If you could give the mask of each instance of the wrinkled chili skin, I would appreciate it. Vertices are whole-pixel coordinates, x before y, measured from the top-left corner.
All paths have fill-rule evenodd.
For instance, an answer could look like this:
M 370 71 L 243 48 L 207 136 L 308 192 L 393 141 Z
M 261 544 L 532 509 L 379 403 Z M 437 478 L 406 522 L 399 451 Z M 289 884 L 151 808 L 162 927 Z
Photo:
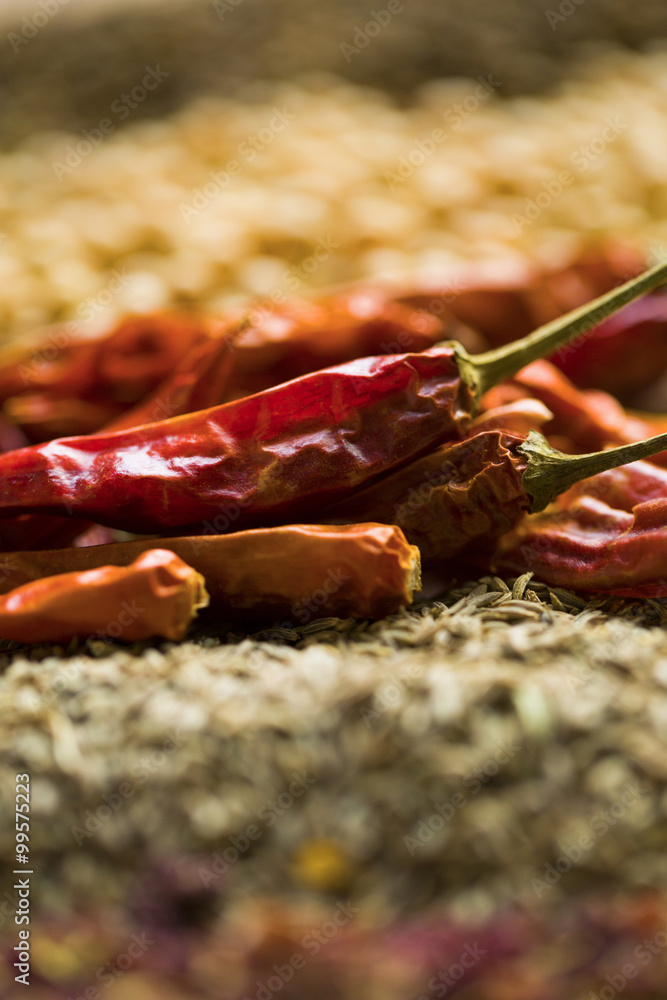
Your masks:
M 154 544 L 148 546 L 129 566 L 103 565 L 85 572 L 68 571 L 26 582 L 17 587 L 7 578 L 4 584 L 12 587 L 0 601 L 0 637 L 23 642 L 65 642 L 72 638 L 98 634 L 133 641 L 159 636 L 173 640 L 182 640 L 197 610 L 209 603 L 202 577 L 171 551 L 156 548 Z
M 194 346 L 176 368 L 173 374 L 161 384 L 157 391 L 137 406 L 125 412 L 103 429 L 108 433 L 214 406 L 220 402 L 231 373 L 232 364 L 233 330 L 231 335 L 223 338 L 206 340 Z M 68 545 L 86 530 L 88 522 L 71 517 L 66 518 L 41 514 L 29 514 L 6 520 L 0 529 L 0 538 L 11 539 L 11 549 L 53 549 Z M 24 441 L 18 447 L 28 444 Z
M 412 602 L 413 591 L 419 587 L 419 554 L 397 527 L 371 523 L 347 526 L 291 525 L 221 535 L 142 540 L 51 551 L 10 553 L 0 556 L 0 594 L 14 587 L 57 573 L 88 570 L 105 565 L 127 566 L 148 550 L 167 548 L 204 577 L 212 611 L 220 621 L 220 616 L 268 621 L 281 619 L 291 626 L 324 616 L 381 618 Z
M 336 522 L 373 520 L 398 525 L 411 543 L 419 547 L 425 565 L 445 562 L 465 551 L 467 556 L 477 551 L 492 550 L 496 540 L 516 525 L 532 502 L 521 484 L 528 462 L 516 449 L 524 440 L 524 436 L 495 430 L 479 433 L 463 441 L 443 446 L 367 488 L 349 496 L 319 513 L 319 518 Z
M 0 456 L 0 514 L 7 516 L 40 512 L 84 517 L 107 525 L 147 534 L 202 524 L 233 508 L 237 516 L 225 531 L 291 519 L 338 497 L 466 430 L 474 403 L 472 391 L 460 376 L 453 347 L 443 346 L 422 353 L 366 358 L 314 373 L 258 394 L 218 407 L 108 435 L 60 439 Z
M 550 585 L 586 592 L 608 592 L 627 597 L 667 597 L 667 494 L 665 490 L 665 473 L 646 462 L 636 462 L 618 469 L 606 472 L 578 484 L 560 498 L 558 503 L 542 513 L 529 516 L 499 542 L 492 564 L 493 571 L 516 575 L 531 570 L 538 579 Z

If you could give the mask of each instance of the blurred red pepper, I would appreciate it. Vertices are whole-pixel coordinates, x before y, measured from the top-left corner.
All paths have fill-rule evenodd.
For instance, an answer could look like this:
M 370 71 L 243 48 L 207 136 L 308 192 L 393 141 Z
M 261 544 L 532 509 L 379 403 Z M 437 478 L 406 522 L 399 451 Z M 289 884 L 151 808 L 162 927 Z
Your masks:
M 630 248 L 612 244 L 586 250 L 564 267 L 543 270 L 520 263 L 472 265 L 454 269 L 440 286 L 404 294 L 399 300 L 437 313 L 445 310 L 477 331 L 493 346 L 509 342 L 535 326 L 546 322 L 616 286 L 630 275 L 639 273 L 643 266 L 641 254 Z M 651 384 L 667 367 L 667 296 L 656 293 L 618 313 L 550 358 L 578 387 L 599 389 L 616 394 L 622 399 Z

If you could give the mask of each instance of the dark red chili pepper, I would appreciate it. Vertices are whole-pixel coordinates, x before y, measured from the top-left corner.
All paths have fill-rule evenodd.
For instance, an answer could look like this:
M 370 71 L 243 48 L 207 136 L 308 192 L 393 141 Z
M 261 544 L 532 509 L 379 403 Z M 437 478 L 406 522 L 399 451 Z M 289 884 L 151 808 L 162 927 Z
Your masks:
M 538 579 L 550 585 L 585 591 L 611 591 L 619 596 L 636 597 L 667 597 L 667 473 L 647 462 L 637 462 L 632 465 L 596 476 L 579 484 L 560 499 L 558 506 L 524 519 L 515 529 L 500 540 L 492 562 L 494 571 L 510 574 L 532 571 Z
M 341 523 L 367 520 L 372 515 L 379 522 L 395 524 L 402 529 L 408 541 L 418 546 L 425 563 L 442 563 L 464 552 L 492 553 L 496 540 L 515 526 L 527 510 L 539 511 L 578 480 L 587 479 L 595 472 L 646 457 L 667 444 L 667 434 L 641 442 L 587 455 L 568 456 L 553 449 L 539 433 L 531 432 L 527 437 L 501 430 L 484 430 L 468 439 L 444 446 L 362 490 L 348 495 L 336 504 L 318 512 L 318 520 Z
M 235 529 L 310 516 L 314 505 L 330 502 L 468 430 L 478 397 L 492 385 L 540 355 L 596 324 L 602 318 L 667 278 L 667 265 L 662 265 L 520 341 L 472 359 L 459 344 L 434 347 L 422 353 L 366 358 L 314 373 L 226 405 L 112 434 L 58 440 L 0 456 L 0 511 L 5 516 L 34 512 L 68 514 L 143 533 L 187 527 L 224 515 L 225 531 L 231 526 L 227 511 L 235 509 Z

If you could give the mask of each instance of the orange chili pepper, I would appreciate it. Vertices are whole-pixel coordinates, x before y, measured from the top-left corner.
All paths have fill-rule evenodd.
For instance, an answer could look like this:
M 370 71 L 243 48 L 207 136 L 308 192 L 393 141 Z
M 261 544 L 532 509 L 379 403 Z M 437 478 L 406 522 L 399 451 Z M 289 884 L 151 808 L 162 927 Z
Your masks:
M 202 576 L 172 552 L 153 546 L 125 568 L 107 564 L 82 572 L 59 573 L 17 587 L 0 599 L 0 637 L 23 642 L 65 642 L 74 637 L 98 636 L 133 641 L 159 636 L 171 640 L 182 640 L 198 609 L 207 606 L 208 600 Z
M 410 603 L 420 584 L 420 561 L 418 548 L 409 545 L 399 527 L 369 523 L 343 526 L 293 525 L 218 535 L 141 540 L 80 548 L 0 555 L 0 590 L 66 570 L 81 571 L 108 564 L 126 566 L 149 549 L 169 549 L 205 578 L 212 609 L 234 618 L 247 617 L 266 620 L 290 617 L 293 624 L 324 616 L 380 618 Z

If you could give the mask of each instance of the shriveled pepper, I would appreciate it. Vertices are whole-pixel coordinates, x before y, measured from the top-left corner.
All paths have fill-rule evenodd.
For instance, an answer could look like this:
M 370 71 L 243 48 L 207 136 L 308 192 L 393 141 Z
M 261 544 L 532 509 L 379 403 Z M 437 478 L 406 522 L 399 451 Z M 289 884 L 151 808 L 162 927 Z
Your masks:
M 515 529 L 500 540 L 492 560 L 493 571 L 511 574 L 532 571 L 538 579 L 550 585 L 588 592 L 611 592 L 620 596 L 644 598 L 667 597 L 667 480 L 665 471 L 646 462 L 637 462 L 626 467 L 596 476 L 580 484 L 562 497 L 560 503 L 541 513 L 526 517 Z
M 418 549 L 408 544 L 400 528 L 374 523 L 345 526 L 290 525 L 218 536 L 181 537 L 141 540 L 76 549 L 11 553 L 0 556 L 0 593 L 15 585 L 67 570 L 82 571 L 109 564 L 127 566 L 141 554 L 157 546 L 170 550 L 198 571 L 205 580 L 212 608 L 217 614 L 267 620 L 288 618 L 293 625 L 324 616 L 380 618 L 410 603 L 414 592 L 420 588 L 420 562 Z
M 377 521 L 396 524 L 402 529 L 409 541 L 419 546 L 424 563 L 443 563 L 465 552 L 491 553 L 497 539 L 517 525 L 526 511 L 540 511 L 574 483 L 601 471 L 647 456 L 667 445 L 667 434 L 639 443 L 588 455 L 567 455 L 554 450 L 540 434 L 532 431 L 527 437 L 500 430 L 482 430 L 471 438 L 444 446 L 372 485 L 319 512 L 318 519 L 336 523 L 369 519 L 371 514 Z
M 182 639 L 198 609 L 208 606 L 208 598 L 202 576 L 171 551 L 157 548 L 153 545 L 125 568 L 101 563 L 99 567 L 81 572 L 65 572 L 28 582 L 11 590 L 0 599 L 0 637 L 21 642 L 65 642 L 74 637 L 94 636 L 134 641 L 156 636 L 174 640 Z M 12 575 L 5 577 L 4 585 L 11 583 Z
M 153 394 L 133 408 L 123 413 L 104 428 L 105 432 L 113 432 L 215 405 L 223 396 L 232 371 L 234 341 L 245 326 L 243 321 L 235 327 L 230 326 L 224 335 L 195 344 L 169 378 L 165 380 Z M 4 525 L 4 532 L 10 534 L 15 548 L 57 548 L 68 544 L 84 532 L 89 523 L 78 519 L 38 514 L 29 514 L 13 518 Z M 21 432 L 16 428 L 15 434 L 21 437 Z M 25 446 L 24 441 L 14 447 Z M 17 401 L 24 397 L 16 397 Z
M 222 323 L 186 313 L 164 312 L 148 315 L 130 316 L 118 324 L 105 336 L 86 340 L 74 338 L 63 325 L 53 327 L 30 350 L 9 346 L 0 355 L 0 403 L 5 403 L 7 415 L 21 426 L 32 440 L 41 440 L 73 433 L 89 433 L 99 428 L 156 389 L 195 344 L 220 335 Z
M 221 516 L 229 526 L 228 510 L 235 509 L 235 529 L 308 517 L 314 505 L 332 501 L 466 431 L 480 394 L 540 355 L 596 324 L 601 318 L 667 279 L 667 265 L 661 265 L 575 312 L 510 345 L 473 358 L 458 344 L 437 346 L 421 353 L 365 358 L 312 374 L 222 406 L 112 434 L 62 439 L 0 456 L 0 515 L 9 516 L 32 512 L 67 514 L 142 533 L 188 528 Z
M 445 339 L 458 339 L 468 350 L 482 350 L 486 345 L 450 313 L 435 316 L 425 310 L 398 302 L 384 291 L 374 288 L 355 288 L 334 293 L 314 301 L 291 299 L 283 303 L 263 305 L 261 300 L 250 309 L 248 329 L 237 341 L 228 391 L 223 402 L 251 394 L 319 369 L 344 363 L 363 356 L 421 351 Z M 239 311 L 237 321 L 245 315 Z

